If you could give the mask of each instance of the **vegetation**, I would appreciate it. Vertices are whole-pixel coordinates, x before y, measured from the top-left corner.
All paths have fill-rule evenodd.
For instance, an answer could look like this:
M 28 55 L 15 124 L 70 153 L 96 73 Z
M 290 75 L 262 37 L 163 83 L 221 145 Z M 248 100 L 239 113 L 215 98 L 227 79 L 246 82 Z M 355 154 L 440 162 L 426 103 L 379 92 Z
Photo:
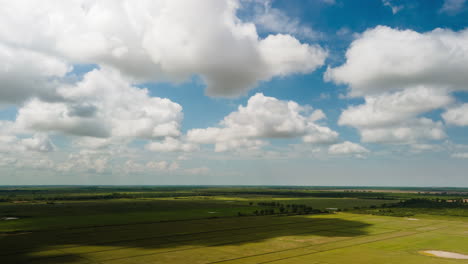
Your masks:
M 435 198 L 437 199 L 411 199 L 399 202 L 400 203 L 382 204 L 381 208 L 377 209 L 377 206 L 372 206 L 368 208 L 356 208 L 355 212 L 377 215 L 394 216 L 408 217 L 421 214 L 425 214 L 447 216 L 457 216 L 468 217 L 468 200 L 464 199 L 456 199 L 450 200 Z
M 460 190 L 444 190 L 444 195 L 432 190 L 428 195 L 420 190 L 393 192 L 366 189 L 360 190 L 332 190 L 305 188 L 241 187 L 108 187 L 63 187 L 5 187 L 0 190 L 0 263 L 188 263 L 215 263 L 221 261 L 225 263 L 349 263 L 354 260 L 358 263 L 454 263 L 418 254 L 419 250 L 436 249 L 468 254 L 468 225 L 466 195 Z

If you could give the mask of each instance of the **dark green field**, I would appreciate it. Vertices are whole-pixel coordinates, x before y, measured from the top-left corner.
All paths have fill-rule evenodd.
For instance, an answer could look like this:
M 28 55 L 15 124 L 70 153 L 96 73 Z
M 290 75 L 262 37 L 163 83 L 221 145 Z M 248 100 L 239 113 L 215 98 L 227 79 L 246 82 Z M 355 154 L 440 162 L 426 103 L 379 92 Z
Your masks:
M 422 250 L 439 250 L 468 254 L 468 204 L 460 201 L 468 196 L 465 189 L 406 189 L 402 190 L 367 188 L 348 189 L 273 187 L 103 187 L 86 187 L 5 187 L 0 190 L 0 263 L 282 263 L 464 263 L 468 260 L 447 259 L 421 254 Z

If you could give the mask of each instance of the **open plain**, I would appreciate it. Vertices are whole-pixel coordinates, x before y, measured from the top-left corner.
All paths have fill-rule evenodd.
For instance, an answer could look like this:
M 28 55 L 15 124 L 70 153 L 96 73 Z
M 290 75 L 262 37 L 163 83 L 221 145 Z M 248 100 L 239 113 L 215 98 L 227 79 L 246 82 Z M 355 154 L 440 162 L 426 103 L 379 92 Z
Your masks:
M 416 214 L 409 217 L 386 216 L 366 213 L 363 209 L 375 210 L 387 204 L 395 204 L 398 200 L 382 199 L 302 197 L 302 195 L 256 195 L 248 194 L 233 196 L 208 196 L 205 189 L 203 195 L 181 196 L 177 192 L 162 198 L 127 198 L 80 200 L 65 200 L 59 201 L 51 196 L 48 201 L 33 200 L 2 202 L 0 208 L 2 217 L 13 217 L 18 219 L 0 221 L 0 263 L 108 263 L 112 264 L 149 263 L 364 263 L 466 263 L 467 260 L 443 258 L 421 253 L 430 249 L 468 255 L 468 219 L 464 217 L 424 214 Z M 305 213 L 296 208 L 307 208 L 314 207 L 316 213 Z M 331 212 L 324 209 L 333 207 Z

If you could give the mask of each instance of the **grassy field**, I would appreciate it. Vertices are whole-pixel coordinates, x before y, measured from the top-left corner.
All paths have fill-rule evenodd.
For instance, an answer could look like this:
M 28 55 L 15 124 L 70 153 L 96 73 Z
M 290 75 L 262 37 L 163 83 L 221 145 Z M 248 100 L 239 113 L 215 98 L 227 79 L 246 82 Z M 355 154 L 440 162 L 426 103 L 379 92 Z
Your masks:
M 295 197 L 291 195 L 202 196 L 198 195 L 182 196 L 173 197 L 94 200 L 39 201 L 32 199 L 28 201 L 0 203 L 0 217 L 17 217 L 17 220 L 0 220 L 0 263 L 157 263 L 374 263 L 468 263 L 468 260 L 445 259 L 421 254 L 421 250 L 440 250 L 468 254 L 468 218 L 431 214 L 423 214 L 425 210 L 418 210 L 410 217 L 398 217 L 364 214 L 360 208 L 359 213 L 352 213 L 354 207 L 371 209 L 386 204 L 392 204 L 395 208 L 397 200 L 346 198 Z M 301 215 L 295 214 L 253 215 L 254 211 L 279 208 L 265 205 L 272 202 L 283 205 L 303 205 L 323 210 L 330 207 L 352 211 Z

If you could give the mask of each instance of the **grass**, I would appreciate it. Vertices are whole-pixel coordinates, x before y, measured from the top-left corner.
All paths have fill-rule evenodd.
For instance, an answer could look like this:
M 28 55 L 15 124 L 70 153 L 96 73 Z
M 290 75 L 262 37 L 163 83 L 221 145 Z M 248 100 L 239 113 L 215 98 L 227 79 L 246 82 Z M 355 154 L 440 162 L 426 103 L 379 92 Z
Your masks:
M 146 263 L 224 263 L 229 264 L 252 263 L 397 263 L 467 263 L 467 261 L 445 259 L 419 254 L 424 250 L 440 250 L 468 254 L 468 218 L 422 214 L 422 210 L 410 218 L 342 212 L 329 214 L 303 215 L 278 215 L 252 216 L 253 211 L 268 208 L 257 203 L 273 202 L 283 204 L 302 204 L 319 209 L 334 207 L 338 208 L 371 207 L 398 201 L 377 199 L 300 197 L 279 195 L 205 196 L 178 196 L 173 197 L 66 201 L 45 202 L 32 200 L 25 203 L 0 203 L 0 216 L 16 216 L 21 219 L 0 222 L 0 263 L 98 263 L 121 264 Z M 248 216 L 237 216 L 240 211 Z
M 363 199 L 331 198 L 279 198 L 257 197 L 244 198 L 230 197 L 177 197 L 177 199 L 171 198 L 94 200 L 86 201 L 62 201 L 51 203 L 42 202 L 20 203 L 0 203 L 0 217 L 13 216 L 20 220 L 0 222 L 0 232 L 27 231 L 49 229 L 61 229 L 88 226 L 115 225 L 130 223 L 140 223 L 222 217 L 230 217 L 237 216 L 239 212 L 244 215 L 252 215 L 254 211 L 269 208 L 264 206 L 258 206 L 257 203 L 273 201 L 286 204 L 303 204 L 318 209 L 324 209 L 329 207 L 338 208 L 351 208 L 356 205 L 363 206 L 377 205 L 393 201 Z

